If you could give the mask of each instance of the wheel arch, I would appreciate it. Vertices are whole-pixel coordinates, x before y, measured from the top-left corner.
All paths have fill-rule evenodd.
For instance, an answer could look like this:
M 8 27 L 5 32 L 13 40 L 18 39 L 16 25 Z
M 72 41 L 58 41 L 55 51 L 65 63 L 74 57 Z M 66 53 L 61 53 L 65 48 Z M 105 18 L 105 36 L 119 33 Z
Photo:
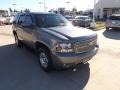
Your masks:
M 16 31 L 13 31 L 13 35 L 17 35 Z
M 46 45 L 38 41 L 35 43 L 35 45 L 37 52 L 40 47 L 47 49 L 49 52 L 50 54 L 51 52 L 50 48 Z

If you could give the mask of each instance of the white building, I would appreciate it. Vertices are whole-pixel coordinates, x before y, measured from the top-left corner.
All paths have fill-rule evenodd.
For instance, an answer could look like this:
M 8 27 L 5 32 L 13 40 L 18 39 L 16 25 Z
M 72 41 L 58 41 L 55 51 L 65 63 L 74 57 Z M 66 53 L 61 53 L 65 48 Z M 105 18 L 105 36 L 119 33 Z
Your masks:
M 113 14 L 115 14 L 120 13 L 120 0 L 98 0 L 98 1 L 95 6 L 95 14 L 96 18 L 101 18 L 101 19 L 105 18 L 110 15 Z

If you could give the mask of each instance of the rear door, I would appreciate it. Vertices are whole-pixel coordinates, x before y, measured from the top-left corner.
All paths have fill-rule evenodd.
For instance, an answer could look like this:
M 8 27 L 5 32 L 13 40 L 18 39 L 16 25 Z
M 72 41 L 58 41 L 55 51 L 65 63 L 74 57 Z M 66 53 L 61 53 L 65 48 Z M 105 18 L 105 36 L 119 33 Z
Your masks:
M 17 26 L 17 33 L 18 37 L 21 41 L 25 41 L 24 40 L 23 30 L 22 23 L 24 23 L 25 19 L 25 15 L 23 14 L 21 15 L 20 16 L 18 22 L 16 28 Z

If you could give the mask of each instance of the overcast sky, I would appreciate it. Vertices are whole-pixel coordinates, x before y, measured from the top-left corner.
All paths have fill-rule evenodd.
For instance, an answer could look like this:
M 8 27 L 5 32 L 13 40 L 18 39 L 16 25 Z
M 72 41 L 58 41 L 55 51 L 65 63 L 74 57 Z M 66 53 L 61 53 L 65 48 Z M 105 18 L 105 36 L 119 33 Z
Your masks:
M 7 9 L 11 7 L 12 8 L 16 8 L 16 9 L 20 10 L 21 9 L 28 8 L 33 11 L 40 11 L 42 7 L 42 11 L 43 9 L 43 4 L 44 0 L 2 0 L 0 4 L 0 9 Z M 66 4 L 66 2 L 70 2 L 69 7 L 69 9 L 73 9 L 71 8 L 75 7 L 79 10 L 84 10 L 93 8 L 94 4 L 93 6 L 94 2 L 94 0 L 45 0 L 46 2 L 46 6 L 48 10 L 52 8 L 56 8 L 55 9 L 59 7 L 64 7 L 68 9 L 68 4 Z M 41 7 L 39 6 L 41 5 L 37 3 L 42 2 Z M 14 7 L 13 6 L 12 4 L 16 4 L 16 6 Z

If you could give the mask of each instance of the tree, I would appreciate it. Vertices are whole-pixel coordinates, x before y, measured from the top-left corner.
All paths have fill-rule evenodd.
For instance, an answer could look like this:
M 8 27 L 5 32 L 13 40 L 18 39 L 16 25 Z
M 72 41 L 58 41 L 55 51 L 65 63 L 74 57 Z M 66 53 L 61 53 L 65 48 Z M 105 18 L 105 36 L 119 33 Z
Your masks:
M 25 12 L 30 12 L 30 10 L 26 8 L 24 11 Z
M 14 12 L 17 12 L 17 9 L 14 9 Z
M 74 12 L 77 12 L 77 9 L 75 7 L 71 10 Z

